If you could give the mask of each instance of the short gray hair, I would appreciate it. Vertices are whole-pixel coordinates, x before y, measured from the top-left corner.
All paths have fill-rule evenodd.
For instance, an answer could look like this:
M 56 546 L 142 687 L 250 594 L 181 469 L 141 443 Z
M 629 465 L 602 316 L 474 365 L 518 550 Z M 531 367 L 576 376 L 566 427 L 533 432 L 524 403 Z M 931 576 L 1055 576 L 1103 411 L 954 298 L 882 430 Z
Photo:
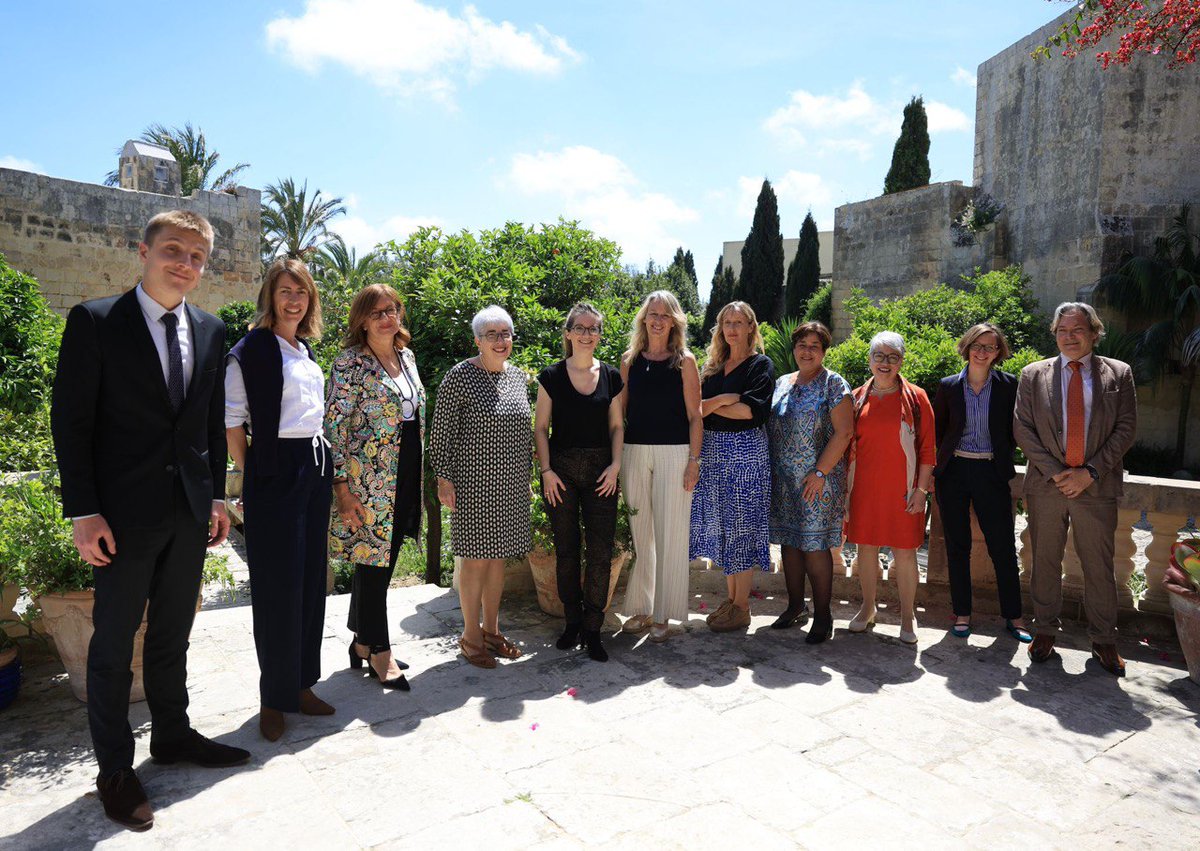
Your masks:
M 1055 310 L 1050 329 L 1052 333 L 1056 332 L 1061 319 L 1065 314 L 1075 312 L 1082 313 L 1088 322 L 1092 332 L 1098 335 L 1101 339 L 1105 333 L 1105 327 L 1096 310 L 1092 305 L 1082 302 L 1063 302 Z
M 471 322 L 473 334 L 476 338 L 481 338 L 487 325 L 501 322 L 507 324 L 510 331 L 515 331 L 511 315 L 503 308 L 493 304 L 482 309 L 475 314 Z
M 896 350 L 903 356 L 905 353 L 905 343 L 903 338 L 899 333 L 884 330 L 877 333 L 872 337 L 869 346 L 869 353 L 873 355 L 879 348 L 885 346 Z

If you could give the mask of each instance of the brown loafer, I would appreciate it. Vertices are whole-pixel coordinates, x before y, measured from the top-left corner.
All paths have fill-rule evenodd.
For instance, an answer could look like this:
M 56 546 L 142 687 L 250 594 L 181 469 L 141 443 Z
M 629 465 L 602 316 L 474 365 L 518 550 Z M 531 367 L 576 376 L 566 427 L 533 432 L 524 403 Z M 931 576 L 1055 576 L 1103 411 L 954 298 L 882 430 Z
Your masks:
M 96 783 L 99 797 L 103 805 L 106 816 L 115 822 L 133 831 L 145 831 L 153 826 L 153 812 L 143 788 L 133 768 L 119 769 L 106 778 L 98 777 Z
M 1125 662 L 1119 654 L 1115 644 L 1109 643 L 1102 644 L 1098 643 L 1092 643 L 1092 656 L 1097 659 L 1101 666 L 1112 675 L 1119 677 L 1124 677 L 1126 672 Z
M 302 714 L 313 716 L 326 716 L 335 714 L 335 708 L 315 695 L 311 689 L 303 689 L 299 695 L 299 709 Z
M 1056 654 L 1054 647 L 1055 641 L 1055 636 L 1050 633 L 1038 633 L 1029 646 L 1028 653 L 1032 661 L 1039 663 L 1043 663 Z
M 709 628 L 715 632 L 730 632 L 747 628 L 751 622 L 751 612 L 749 607 L 743 609 L 732 603 L 724 618 L 709 623 Z

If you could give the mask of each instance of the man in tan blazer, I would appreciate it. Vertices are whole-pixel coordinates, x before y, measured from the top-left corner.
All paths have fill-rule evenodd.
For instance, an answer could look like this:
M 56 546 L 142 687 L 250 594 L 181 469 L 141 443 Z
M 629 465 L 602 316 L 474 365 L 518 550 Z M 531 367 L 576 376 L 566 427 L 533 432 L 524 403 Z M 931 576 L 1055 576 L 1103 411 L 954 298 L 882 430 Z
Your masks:
M 1052 326 L 1061 355 L 1024 367 L 1018 384 L 1013 435 L 1027 458 L 1024 490 L 1032 542 L 1031 591 L 1039 630 L 1028 651 L 1034 662 L 1044 662 L 1054 654 L 1055 632 L 1052 626 L 1062 611 L 1062 560 L 1069 523 L 1084 576 L 1084 601 L 1093 653 L 1105 670 L 1122 677 L 1126 667 L 1116 648 L 1118 598 L 1113 560 L 1118 498 L 1122 493 L 1123 457 L 1134 441 L 1136 430 L 1136 394 L 1130 365 L 1092 353 L 1105 328 L 1091 305 L 1069 301 L 1057 307 Z

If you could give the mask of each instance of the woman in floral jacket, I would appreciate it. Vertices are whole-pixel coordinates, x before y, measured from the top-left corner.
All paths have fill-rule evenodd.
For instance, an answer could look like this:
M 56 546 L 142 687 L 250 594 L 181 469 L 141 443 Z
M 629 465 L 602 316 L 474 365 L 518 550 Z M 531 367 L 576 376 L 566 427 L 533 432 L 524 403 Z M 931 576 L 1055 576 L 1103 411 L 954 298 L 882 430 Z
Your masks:
M 332 364 L 325 425 L 333 457 L 336 506 L 330 537 L 330 556 L 355 563 L 348 623 L 355 636 L 349 648 L 350 667 L 360 669 L 367 660 L 369 673 L 388 688 L 410 689 L 402 670 L 409 666 L 392 658 L 386 614 L 386 594 L 403 537 L 416 538 L 420 524 L 423 429 L 426 396 L 411 348 L 402 299 L 391 286 L 376 284 L 365 287 L 352 301 L 344 351 Z

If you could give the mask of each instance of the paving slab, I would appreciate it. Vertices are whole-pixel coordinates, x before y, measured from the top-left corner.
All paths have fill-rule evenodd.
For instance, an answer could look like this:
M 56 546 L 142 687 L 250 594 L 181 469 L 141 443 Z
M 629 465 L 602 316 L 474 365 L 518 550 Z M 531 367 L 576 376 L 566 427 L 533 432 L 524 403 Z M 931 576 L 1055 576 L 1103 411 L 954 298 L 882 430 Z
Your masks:
M 856 636 L 845 628 L 856 606 L 835 605 L 835 637 L 818 647 L 804 644 L 805 627 L 768 629 L 785 602 L 772 593 L 754 601 L 753 625 L 743 634 L 713 635 L 703 624 L 721 590 L 696 589 L 688 621 L 660 645 L 642 635 L 612 634 L 606 665 L 553 648 L 562 622 L 541 613 L 530 595 L 505 598 L 501 624 L 525 654 L 488 672 L 471 666 L 456 653 L 461 617 L 455 592 L 428 585 L 393 590 L 388 594 L 395 653 L 410 664 L 411 692 L 385 691 L 362 670 L 348 669 L 347 596 L 328 598 L 319 693 L 338 708 L 332 717 L 289 716 L 285 736 L 269 744 L 257 734 L 257 666 L 244 581 L 235 602 L 210 593 L 193 629 L 189 665 L 192 720 L 202 732 L 253 751 L 249 766 L 216 771 L 154 764 L 148 759 L 149 715 L 145 702 L 131 707 L 138 771 L 156 808 L 156 826 L 148 834 L 129 834 L 105 819 L 96 796 L 86 714 L 53 658 L 30 659 L 21 698 L 0 717 L 0 848 L 433 848 L 484 845 L 493 849 L 791 847 L 971 848 L 999 844 L 1049 848 L 1116 847 L 1200 848 L 1200 686 L 1187 679 L 1178 647 L 1130 636 L 1120 642 L 1130 675 L 1118 681 L 1094 665 L 1082 626 L 1067 625 L 1056 661 L 1036 666 L 997 622 L 982 617 L 967 641 L 948 636 L 949 612 L 923 610 L 917 649 L 897 642 L 895 618 L 885 612 L 876 630 Z

